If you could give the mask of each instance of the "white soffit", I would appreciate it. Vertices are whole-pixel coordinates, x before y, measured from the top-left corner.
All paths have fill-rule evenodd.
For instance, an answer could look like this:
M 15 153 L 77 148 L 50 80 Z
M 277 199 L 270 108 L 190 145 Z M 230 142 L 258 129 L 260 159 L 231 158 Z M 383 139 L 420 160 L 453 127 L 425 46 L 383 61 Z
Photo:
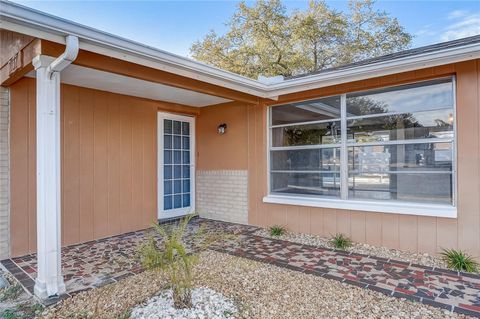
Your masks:
M 196 107 L 200 107 L 228 102 L 232 100 L 183 89 L 121 75 L 80 66 L 72 64 L 62 71 L 61 76 L 61 82 L 67 84 L 110 92 L 149 99 L 181 104 Z M 35 73 L 31 72 L 28 76 L 33 77 Z

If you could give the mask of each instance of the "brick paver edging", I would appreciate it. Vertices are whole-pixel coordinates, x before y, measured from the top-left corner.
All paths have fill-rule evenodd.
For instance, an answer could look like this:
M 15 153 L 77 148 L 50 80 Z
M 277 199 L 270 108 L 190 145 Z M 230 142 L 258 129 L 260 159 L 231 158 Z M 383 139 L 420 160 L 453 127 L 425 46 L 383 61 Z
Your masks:
M 216 251 L 275 265 L 297 271 L 339 281 L 360 287 L 380 292 L 387 295 L 417 302 L 480 318 L 480 275 L 470 274 L 423 266 L 400 261 L 312 246 L 254 235 L 260 229 L 256 227 L 199 218 L 193 221 L 191 229 L 195 229 L 195 225 L 202 224 L 210 230 L 236 234 L 235 239 L 227 239 L 210 248 Z M 62 267 L 68 295 L 48 300 L 46 304 L 51 304 L 76 293 L 120 280 L 143 271 L 138 262 L 134 257 L 139 246 L 152 232 L 148 230 L 143 230 L 62 248 Z M 36 255 L 32 254 L 1 261 L 5 268 L 16 277 L 31 294 L 36 276 Z
M 379 292 L 389 296 L 405 299 L 475 317 L 480 318 L 480 275 L 453 271 L 445 269 L 435 268 L 384 258 L 295 243 L 287 241 L 257 236 L 252 233 L 245 233 L 241 241 L 220 247 L 213 247 L 216 251 L 275 265 L 281 267 L 334 280 Z

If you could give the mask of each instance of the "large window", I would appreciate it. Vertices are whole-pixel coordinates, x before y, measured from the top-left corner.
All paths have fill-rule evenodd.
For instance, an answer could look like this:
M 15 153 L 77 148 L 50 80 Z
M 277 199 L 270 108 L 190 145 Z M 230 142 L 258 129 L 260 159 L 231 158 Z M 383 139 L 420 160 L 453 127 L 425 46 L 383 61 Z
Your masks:
M 454 105 L 454 87 L 452 77 L 362 92 L 352 93 L 285 105 L 275 106 L 270 109 L 269 174 L 270 193 L 275 194 L 349 200 L 389 201 L 454 205 L 455 114 Z

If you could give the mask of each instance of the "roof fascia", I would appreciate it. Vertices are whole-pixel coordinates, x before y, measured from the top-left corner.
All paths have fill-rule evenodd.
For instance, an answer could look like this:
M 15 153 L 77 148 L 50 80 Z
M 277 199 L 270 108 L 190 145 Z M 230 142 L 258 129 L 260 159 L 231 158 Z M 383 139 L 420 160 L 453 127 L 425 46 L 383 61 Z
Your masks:
M 48 40 L 54 42 L 64 44 L 66 35 L 74 35 L 80 38 L 80 48 L 89 51 L 172 73 L 206 82 L 263 98 L 276 100 L 283 95 L 372 78 L 475 59 L 480 59 L 480 43 L 471 44 L 429 52 L 407 57 L 349 68 L 336 70 L 293 79 L 273 84 L 267 84 L 226 71 L 186 58 L 85 26 L 66 20 L 24 6 L 1 0 L 0 23 L 2 28 Z

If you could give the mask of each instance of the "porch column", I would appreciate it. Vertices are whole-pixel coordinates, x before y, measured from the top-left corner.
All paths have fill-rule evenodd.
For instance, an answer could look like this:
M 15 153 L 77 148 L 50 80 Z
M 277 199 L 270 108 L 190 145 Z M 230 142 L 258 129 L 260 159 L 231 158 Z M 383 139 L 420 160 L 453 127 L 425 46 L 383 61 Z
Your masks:
M 60 180 L 61 176 L 60 169 L 61 160 L 60 145 L 60 72 L 50 72 L 49 67 L 54 58 L 46 56 L 37 56 L 32 60 L 36 71 L 36 143 L 37 205 L 37 274 L 34 290 L 35 295 L 43 299 L 52 296 L 59 295 L 65 292 L 65 286 L 61 270 L 61 197 Z

